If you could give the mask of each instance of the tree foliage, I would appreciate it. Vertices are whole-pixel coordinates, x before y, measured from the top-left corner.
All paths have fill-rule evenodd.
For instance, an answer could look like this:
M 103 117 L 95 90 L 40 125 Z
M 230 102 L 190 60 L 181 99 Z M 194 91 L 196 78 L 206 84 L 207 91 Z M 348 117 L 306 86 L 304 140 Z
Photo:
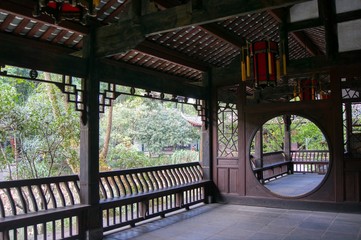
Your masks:
M 80 120 L 79 113 L 75 111 L 74 106 L 66 101 L 66 96 L 53 84 L 47 84 L 15 78 L 0 77 L 0 151 L 0 162 L 9 174 L 9 179 L 35 178 L 53 176 L 79 172 Z M 195 112 L 193 106 L 185 106 L 171 102 L 164 103 L 144 98 L 122 95 L 114 101 L 112 117 L 109 111 L 100 115 L 100 143 L 99 143 L 101 166 L 105 169 L 113 168 L 120 169 L 185 162 L 197 159 L 198 154 L 190 151 L 175 152 L 174 156 L 163 154 L 162 149 L 169 146 L 175 146 L 193 143 L 199 141 L 199 132 L 182 117 L 181 110 L 190 113 Z M 48 73 L 40 73 L 39 78 L 51 81 L 59 82 L 62 76 Z M 27 70 L 7 66 L 5 70 L 14 75 L 27 75 Z M 140 147 L 140 143 L 152 154 L 144 153 Z
M 0 107 L 2 113 L 0 117 L 1 153 L 0 159 L 3 167 L 7 167 L 10 179 L 33 178 L 46 177 L 71 173 L 71 162 L 78 162 L 79 132 L 79 115 L 69 109 L 62 94 L 54 85 L 44 84 L 31 84 L 27 81 L 1 78 L 0 83 L 0 96 L 2 100 Z M 7 68 L 11 71 L 16 71 L 16 68 Z
M 290 128 L 291 130 L 291 143 L 299 149 L 308 150 L 328 150 L 328 145 L 326 140 L 321 130 L 311 121 L 305 118 L 296 115 L 292 115 L 292 120 Z M 282 151 L 284 146 L 284 130 L 285 126 L 284 124 L 283 117 L 279 116 L 268 121 L 263 125 L 263 152 L 265 153 L 269 152 Z M 254 141 L 252 147 L 254 150 Z

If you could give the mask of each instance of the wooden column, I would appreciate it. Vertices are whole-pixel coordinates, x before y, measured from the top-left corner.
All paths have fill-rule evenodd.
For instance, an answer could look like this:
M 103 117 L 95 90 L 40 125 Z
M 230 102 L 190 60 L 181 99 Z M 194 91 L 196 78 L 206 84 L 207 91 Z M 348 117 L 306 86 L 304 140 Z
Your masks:
M 213 105 L 212 98 L 214 94 L 213 94 L 211 74 L 205 74 L 207 90 L 206 99 L 204 100 L 206 108 L 205 110 L 206 120 L 202 125 L 201 134 L 202 134 L 201 139 L 202 151 L 201 155 L 202 157 L 201 161 L 205 179 L 212 179 L 212 158 L 213 152 L 212 154 L 213 144 L 212 140 L 213 126 L 213 117 L 212 119 L 213 111 Z
M 343 117 L 342 106 L 341 83 L 340 77 L 338 69 L 332 69 L 330 73 L 331 93 L 331 99 L 333 103 L 333 107 L 331 113 L 333 117 L 332 119 L 333 121 L 334 130 L 331 137 L 332 155 L 332 163 L 334 174 L 335 190 L 336 194 L 335 198 L 337 202 L 342 202 L 345 198 L 344 171 L 344 165 L 343 142 Z
M 247 176 L 246 172 L 247 166 L 247 161 L 249 161 L 249 154 L 247 146 L 246 125 L 247 125 L 246 120 L 246 115 L 244 110 L 246 103 L 246 82 L 241 81 L 239 85 L 238 92 L 237 106 L 238 116 L 238 152 L 239 166 L 240 184 L 239 193 L 242 197 L 246 195 L 246 182 Z
M 319 7 L 320 17 L 325 20 L 324 21 L 325 32 L 326 50 L 326 56 L 331 60 L 335 59 L 338 54 L 338 41 L 337 32 L 336 13 L 335 0 L 320 0 L 318 1 L 319 5 Z
M 85 38 L 84 55 L 87 60 L 87 77 L 84 81 L 84 105 L 85 109 L 82 114 L 81 125 L 80 148 L 80 187 L 81 203 L 91 205 L 85 221 L 86 227 L 86 231 L 85 235 L 88 240 L 102 239 L 103 235 L 102 228 L 102 220 L 99 202 L 99 81 L 96 76 L 95 57 L 94 53 L 95 39 L 95 27 L 92 23 L 89 35 Z
M 255 164 L 257 168 L 263 167 L 263 127 L 261 126 L 259 130 L 256 132 L 255 137 L 255 154 L 254 158 L 255 160 Z
M 289 115 L 283 115 L 284 125 L 284 144 L 283 149 L 285 156 L 285 160 L 287 161 L 291 161 L 291 129 L 290 131 L 291 123 L 291 116 Z M 290 163 L 288 166 L 288 171 L 289 173 L 293 173 L 293 165 Z

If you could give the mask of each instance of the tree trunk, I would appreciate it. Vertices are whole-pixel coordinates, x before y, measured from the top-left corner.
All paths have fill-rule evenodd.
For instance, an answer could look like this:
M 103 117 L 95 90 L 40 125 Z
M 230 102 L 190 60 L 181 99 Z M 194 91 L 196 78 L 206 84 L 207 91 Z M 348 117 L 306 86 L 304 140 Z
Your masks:
M 53 84 L 47 84 L 47 90 L 49 99 L 51 104 L 54 117 L 56 118 L 60 116 L 60 111 L 59 107 L 57 103 L 57 101 Z M 44 72 L 45 80 L 50 81 L 51 81 L 51 77 L 50 73 L 46 72 Z
M 104 144 L 99 156 L 100 163 L 100 167 L 106 167 L 105 164 L 108 152 L 110 139 L 112 126 L 113 104 L 112 106 L 112 102 L 111 105 L 109 107 L 108 115 L 106 132 L 104 142 Z

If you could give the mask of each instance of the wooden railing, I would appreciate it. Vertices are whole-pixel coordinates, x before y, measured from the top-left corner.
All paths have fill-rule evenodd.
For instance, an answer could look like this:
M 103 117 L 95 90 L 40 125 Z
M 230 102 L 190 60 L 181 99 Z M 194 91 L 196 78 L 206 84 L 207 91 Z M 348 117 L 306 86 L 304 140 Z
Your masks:
M 78 178 L 78 176 L 73 176 L 67 176 L 46 178 L 0 182 L 0 239 L 79 239 L 83 238 L 81 229 L 83 216 L 87 206 L 80 204 Z
M 299 150 L 297 151 L 291 151 L 291 155 L 293 164 L 293 168 L 294 172 L 299 173 L 313 173 L 326 174 L 328 170 L 329 164 L 329 151 L 313 150 Z
M 286 161 L 285 157 L 283 152 L 276 152 L 268 153 L 264 154 L 262 159 L 252 159 L 253 170 L 258 180 L 262 183 L 272 179 L 289 174 L 296 173 L 311 173 L 326 174 L 328 170 L 329 164 L 329 151 L 313 150 L 300 150 L 296 151 L 291 151 L 291 161 Z
M 100 203 L 103 211 L 103 223 L 104 231 L 110 230 L 127 225 L 133 226 L 137 223 L 146 219 L 158 216 L 163 216 L 167 213 L 183 208 L 187 208 L 191 205 L 207 201 L 207 187 L 210 182 L 203 179 L 202 170 L 198 162 L 191 163 L 134 169 L 100 173 L 100 179 L 101 199 Z
M 134 226 L 138 222 L 157 216 L 163 216 L 167 213 L 199 203 L 207 200 L 209 181 L 203 179 L 202 169 L 198 162 L 191 163 L 106 172 L 100 173 L 100 206 L 103 212 L 103 228 L 105 232 L 126 225 Z M 83 224 L 88 206 L 81 204 L 80 199 L 79 179 L 77 175 L 69 176 L 0 182 L 0 239 L 83 239 Z
M 281 151 L 277 152 L 267 153 L 264 154 L 262 159 L 255 159 L 254 161 L 254 165 L 253 170 L 258 180 L 262 183 L 263 183 L 271 179 L 275 179 L 276 178 L 287 174 L 292 173 L 292 164 L 290 161 L 286 161 L 284 153 Z

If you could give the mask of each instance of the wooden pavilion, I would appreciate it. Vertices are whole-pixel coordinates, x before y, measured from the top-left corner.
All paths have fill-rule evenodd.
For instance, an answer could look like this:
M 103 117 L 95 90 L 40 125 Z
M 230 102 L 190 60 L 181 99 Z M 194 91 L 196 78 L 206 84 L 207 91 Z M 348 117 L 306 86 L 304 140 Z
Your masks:
M 64 75 L 64 81 L 57 84 L 81 113 L 81 167 L 79 176 L 26 180 L 0 184 L 0 188 L 7 192 L 13 215 L 8 217 L 2 201 L 0 205 L 0 238 L 17 237 L 16 228 L 23 228 L 24 236 L 32 226 L 51 224 L 53 231 L 42 233 L 44 238 L 101 239 L 103 232 L 159 215 L 199 202 L 220 201 L 242 204 L 312 208 L 360 209 L 361 193 L 360 135 L 357 115 L 353 111 L 360 103 L 361 53 L 361 2 L 357 0 L 231 0 L 227 1 L 177 0 L 103 0 L 99 1 L 73 0 L 1 0 L 0 5 L 0 66 L 9 65 L 29 69 L 28 79 L 38 81 L 36 71 L 45 71 Z M 196 99 L 195 106 L 202 117 L 202 158 L 200 164 L 192 164 L 103 173 L 99 173 L 99 113 L 120 94 L 134 94 L 134 87 L 146 90 L 149 97 L 172 101 L 186 102 L 188 98 Z M 250 160 L 251 142 L 259 127 L 274 116 L 300 115 L 311 119 L 322 130 L 329 145 L 329 164 L 323 182 L 313 191 L 295 198 L 284 197 L 274 194 L 262 185 L 261 173 L 292 165 L 291 151 L 286 139 L 282 157 L 276 152 L 271 158 L 279 158 L 272 167 L 260 166 L 255 171 Z M 49 195 L 53 205 L 42 209 L 24 206 L 38 193 L 46 201 L 44 194 L 31 190 L 33 185 L 39 189 L 52 185 L 59 193 Z M 83 85 L 78 89 L 71 81 L 71 77 L 83 78 Z M 128 86 L 131 90 L 127 93 L 121 92 L 117 86 Z M 16 211 L 18 203 L 28 210 L 20 214 Z M 60 233 L 54 230 L 58 220 L 62 221 Z M 107 86 L 105 90 L 100 90 L 100 83 Z M 76 194 L 72 189 L 79 189 L 78 202 Z M 77 222 L 74 229 L 71 221 Z M 4 70 L 0 75 L 8 75 Z M 28 189 L 27 195 L 21 191 Z M 70 229 L 69 235 L 63 232 Z M 285 172 L 291 173 L 290 167 Z

